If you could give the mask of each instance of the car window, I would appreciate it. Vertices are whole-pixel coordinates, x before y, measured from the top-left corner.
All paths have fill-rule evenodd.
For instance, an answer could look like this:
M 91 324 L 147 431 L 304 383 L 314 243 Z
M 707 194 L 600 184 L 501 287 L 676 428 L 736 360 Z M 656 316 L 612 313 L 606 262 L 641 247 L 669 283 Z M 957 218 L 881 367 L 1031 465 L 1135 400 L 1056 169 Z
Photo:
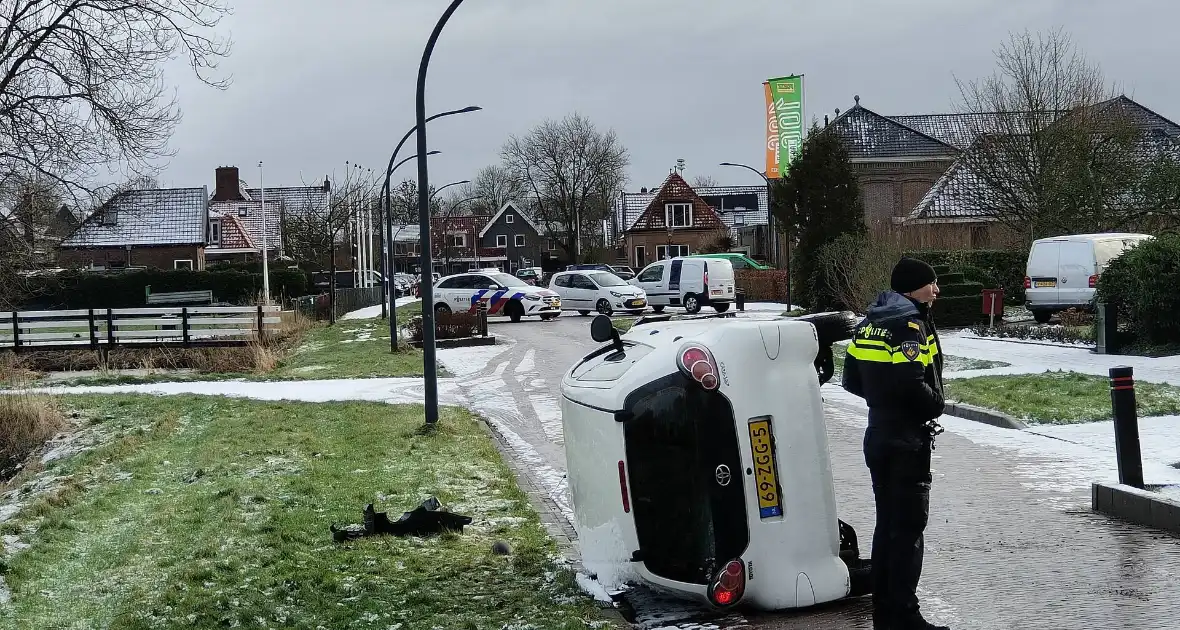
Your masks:
M 592 290 L 597 290 L 598 287 L 584 275 L 581 274 L 571 275 L 571 286 L 574 288 Z
M 488 275 L 492 280 L 505 287 L 524 287 L 531 286 L 520 279 L 510 275 L 502 273 L 494 273 Z
M 438 288 L 443 289 L 454 289 L 471 288 L 471 276 L 463 275 L 447 278 L 438 284 Z
M 599 286 L 604 287 L 626 286 L 628 284 L 613 273 L 605 272 L 600 272 L 596 273 L 588 274 L 592 280 L 596 282 Z
M 569 275 L 561 275 L 556 278 L 554 282 L 555 286 L 567 288 L 571 287 Z
M 750 267 L 750 266 L 744 259 L 735 257 L 728 258 L 728 259 L 734 269 L 746 269 Z
M 662 279 L 664 266 L 662 265 L 654 265 L 644 270 L 637 278 L 639 282 L 654 282 Z

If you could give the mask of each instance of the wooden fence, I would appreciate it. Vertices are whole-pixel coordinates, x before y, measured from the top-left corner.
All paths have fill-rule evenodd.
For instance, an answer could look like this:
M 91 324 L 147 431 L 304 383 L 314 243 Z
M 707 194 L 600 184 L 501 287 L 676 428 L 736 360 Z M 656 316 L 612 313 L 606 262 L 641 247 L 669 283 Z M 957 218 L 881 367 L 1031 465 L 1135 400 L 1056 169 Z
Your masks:
M 0 312 L 0 349 L 9 348 L 17 351 L 36 349 L 109 348 L 121 346 L 145 347 L 172 346 L 184 347 L 245 345 L 276 330 L 281 322 L 280 306 L 258 307 L 180 307 Z

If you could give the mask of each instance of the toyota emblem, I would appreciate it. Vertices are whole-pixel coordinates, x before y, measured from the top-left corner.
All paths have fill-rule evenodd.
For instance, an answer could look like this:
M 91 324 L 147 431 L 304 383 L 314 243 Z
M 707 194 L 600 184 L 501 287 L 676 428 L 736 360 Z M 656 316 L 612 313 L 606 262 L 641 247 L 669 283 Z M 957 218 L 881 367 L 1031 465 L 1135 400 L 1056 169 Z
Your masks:
M 720 486 L 727 486 L 730 482 L 732 477 L 730 469 L 727 465 L 721 464 L 715 470 L 715 479 Z

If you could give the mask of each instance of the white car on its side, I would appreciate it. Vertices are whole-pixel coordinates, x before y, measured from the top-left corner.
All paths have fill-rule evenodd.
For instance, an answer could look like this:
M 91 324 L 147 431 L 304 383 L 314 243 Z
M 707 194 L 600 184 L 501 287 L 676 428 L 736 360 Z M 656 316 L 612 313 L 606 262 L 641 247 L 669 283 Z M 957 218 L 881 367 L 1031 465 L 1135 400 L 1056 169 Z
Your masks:
M 577 311 L 585 316 L 592 310 L 607 316 L 622 309 L 636 315 L 647 307 L 647 296 L 643 290 L 628 283 L 613 273 L 599 270 L 578 270 L 555 273 L 551 279 L 549 288 L 561 296 L 563 310 Z
M 433 289 L 433 307 L 436 313 L 465 312 L 475 313 L 481 302 L 486 304 L 489 315 L 508 316 L 514 323 L 526 316 L 539 316 L 544 320 L 559 317 L 562 306 L 560 296 L 546 288 L 530 285 L 514 276 L 503 273 L 482 271 L 457 274 L 441 278 Z
M 594 340 L 605 344 L 574 365 L 563 377 L 561 404 L 569 487 L 583 563 L 609 589 L 637 581 L 723 609 L 739 604 L 765 610 L 802 608 L 868 592 L 870 565 L 860 558 L 855 532 L 838 518 L 820 384 L 833 375 L 831 344 L 850 337 L 857 320 L 851 313 L 816 315 L 809 321 L 782 319 L 767 321 L 710 318 L 637 324 L 620 337 L 607 316 L 597 316 L 591 327 Z

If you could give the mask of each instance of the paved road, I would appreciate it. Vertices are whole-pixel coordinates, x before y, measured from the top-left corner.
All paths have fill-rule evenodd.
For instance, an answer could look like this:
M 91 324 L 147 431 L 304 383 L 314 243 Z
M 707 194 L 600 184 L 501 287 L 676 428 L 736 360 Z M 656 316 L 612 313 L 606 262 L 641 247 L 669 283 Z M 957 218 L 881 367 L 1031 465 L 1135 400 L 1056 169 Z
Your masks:
M 1090 512 L 1088 486 L 1075 479 L 1058 481 L 1051 475 L 1057 462 L 978 444 L 956 431 L 957 420 L 948 420 L 934 455 L 934 483 L 921 597 L 927 616 L 958 628 L 1088 630 L 1096 628 L 1151 629 L 1180 626 L 1180 539 L 1122 524 Z M 568 514 L 560 420 L 557 409 L 558 386 L 562 373 L 595 345 L 589 338 L 589 319 L 575 316 L 548 322 L 494 323 L 494 333 L 515 339 L 515 344 L 475 351 L 470 369 L 448 361 L 462 391 L 474 406 L 508 430 L 539 485 Z M 804 613 L 774 615 L 743 613 L 716 616 L 640 590 L 627 595 L 640 628 L 837 628 L 844 629 L 871 628 L 864 599 Z M 863 555 L 870 553 L 873 513 L 869 481 L 860 448 L 865 420 L 863 406 L 837 388 L 826 388 L 830 446 L 841 516 L 859 532 Z M 478 364 L 492 356 L 485 368 Z

